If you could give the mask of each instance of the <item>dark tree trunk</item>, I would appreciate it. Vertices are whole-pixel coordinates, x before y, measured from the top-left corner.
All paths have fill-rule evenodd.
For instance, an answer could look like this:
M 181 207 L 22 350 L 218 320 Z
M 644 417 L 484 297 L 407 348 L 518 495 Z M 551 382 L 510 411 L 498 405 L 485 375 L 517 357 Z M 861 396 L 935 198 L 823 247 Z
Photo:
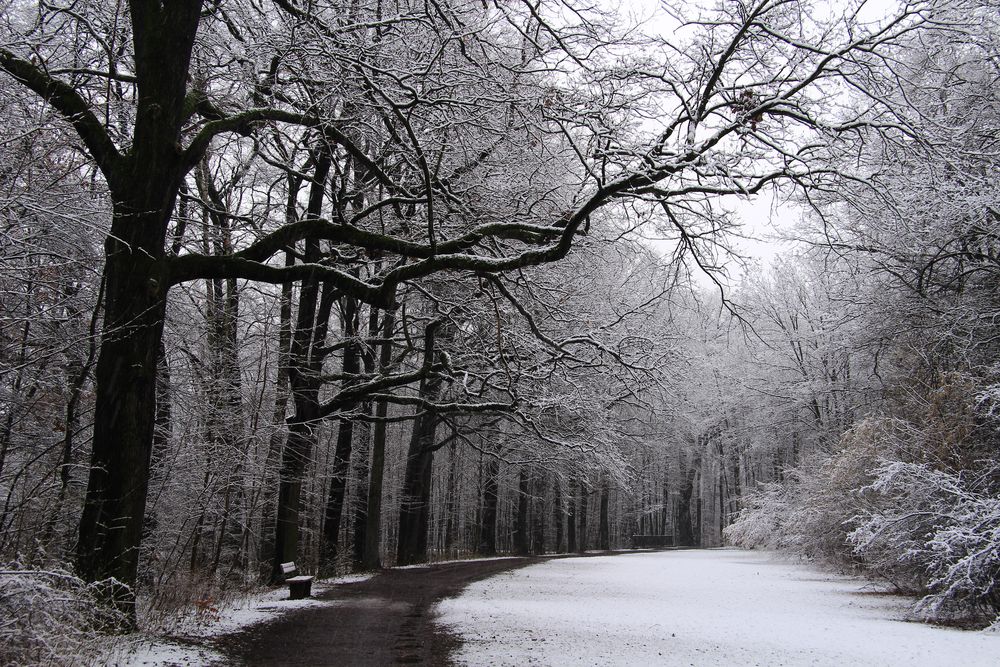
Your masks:
M 372 468 L 373 449 L 372 444 L 372 425 L 370 421 L 361 421 L 355 424 L 355 429 L 359 436 L 356 441 L 360 448 L 355 457 L 357 461 L 356 470 L 357 488 L 354 496 L 353 519 L 352 566 L 354 570 L 365 569 L 365 555 L 368 543 L 367 532 L 369 525 L 368 517 L 369 485 L 373 475 Z M 377 369 L 377 361 L 374 355 L 372 341 L 378 337 L 379 323 L 378 309 L 371 305 L 368 312 L 367 334 L 369 341 L 363 348 L 361 356 L 365 373 L 372 376 Z M 370 418 L 374 413 L 373 401 L 364 401 L 361 408 L 361 413 Z
M 599 539 L 599 548 L 603 550 L 609 550 L 611 547 L 610 542 L 609 507 L 609 488 L 606 479 L 602 485 L 600 497 Z
M 694 497 L 695 489 L 695 480 L 700 459 L 695 459 L 684 478 L 683 486 L 679 489 L 675 525 L 675 543 L 679 546 L 697 546 L 692 509 L 692 505 L 695 501 Z M 700 530 L 697 535 L 700 539 Z
M 529 489 L 529 482 L 526 469 L 523 465 L 519 471 L 517 513 L 515 519 L 515 524 L 513 538 L 513 551 L 515 555 L 526 556 L 530 553 L 530 543 L 528 519 Z
M 354 424 L 349 415 L 340 419 L 339 423 L 330 488 L 325 513 L 321 562 L 321 574 L 330 574 L 337 553 L 340 529 L 354 437 Z M 351 377 L 360 374 L 362 347 L 358 339 L 360 307 L 357 300 L 346 296 L 342 301 L 342 314 L 344 323 L 343 334 L 348 343 L 344 349 L 342 369 L 345 378 L 344 387 L 355 384 Z M 352 410 L 356 405 L 345 405 L 345 412 Z
M 569 492 L 566 500 L 567 510 L 566 514 L 567 528 L 567 552 L 572 553 L 577 551 L 576 511 L 575 507 L 576 484 L 575 479 L 571 477 L 569 481 Z
M 373 428 L 372 451 L 368 490 L 365 537 L 364 566 L 369 569 L 378 569 L 381 565 L 381 556 L 380 552 L 383 480 L 386 438 L 386 418 L 388 411 L 388 403 L 384 400 L 378 400 L 375 405 L 375 416 L 377 420 Z M 394 315 L 392 311 L 386 311 L 382 327 L 382 336 L 383 340 L 379 353 L 379 366 L 381 372 L 386 372 L 392 361 L 392 342 L 394 327 Z
M 415 421 L 408 449 L 399 519 L 399 531 L 397 547 L 397 565 L 405 565 L 426 562 L 430 511 L 429 506 L 433 457 L 433 449 L 436 433 L 436 415 L 425 413 Z
M 545 498 L 545 476 L 539 475 L 535 479 L 531 510 L 533 524 L 532 553 L 537 554 L 545 554 L 545 514 L 544 510 Z
M 134 592 L 145 509 L 155 417 L 156 356 L 161 341 L 169 280 L 162 261 L 167 227 L 186 166 L 177 148 L 182 129 L 190 59 L 203 3 L 192 1 L 168 3 L 130 3 L 138 100 L 130 151 L 113 164 L 103 163 L 114 205 L 111 232 L 105 241 L 105 291 L 102 339 L 95 375 L 96 387 L 93 442 L 90 475 L 79 531 L 76 558 L 78 574 L 90 582 L 114 577 L 104 594 L 134 622 Z
M 585 486 L 582 482 L 579 484 L 578 501 L 578 514 L 579 518 L 578 537 L 578 551 L 582 553 L 586 551 L 588 547 L 588 513 L 589 495 Z
M 135 586 L 148 482 L 155 418 L 156 356 L 161 342 L 166 301 L 166 276 L 159 276 L 151 257 L 162 256 L 165 226 L 164 213 L 133 213 L 119 204 L 106 246 L 105 289 L 105 316 L 100 355 L 96 368 L 96 392 L 93 447 L 86 499 L 80 525 L 77 553 L 77 572 L 89 582 L 113 578 L 119 583 L 107 591 L 113 604 L 133 616 L 134 591 L 129 588 Z M 130 211 L 142 211 L 141 204 Z
M 319 392 L 321 384 L 319 374 L 322 368 L 322 356 L 318 350 L 324 346 L 330 313 L 335 299 L 335 291 L 330 283 L 324 283 L 320 295 L 320 281 L 312 276 L 303 281 L 300 289 L 296 325 L 290 346 L 288 376 L 295 412 L 289 420 L 288 435 L 282 454 L 282 462 L 279 474 L 278 502 L 275 525 L 275 550 L 271 572 L 271 581 L 279 581 L 282 576 L 280 564 L 297 560 L 301 490 L 306 468 L 315 446 L 319 419 Z M 306 216 L 312 218 L 318 217 L 322 207 L 326 180 L 331 164 L 330 154 L 322 148 L 318 156 Z M 306 238 L 303 261 L 316 264 L 320 258 L 320 244 L 316 238 Z
M 397 547 L 397 565 L 404 565 L 425 562 L 427 558 L 427 545 L 430 514 L 431 475 L 438 420 L 437 414 L 432 407 L 424 407 L 415 420 L 408 449 L 403 483 L 399 522 L 399 531 Z M 442 381 L 439 374 L 430 374 L 420 381 L 419 396 L 430 403 L 439 398 Z M 440 321 L 429 324 L 424 337 L 424 367 L 429 368 L 437 357 L 435 337 Z
M 666 469 L 662 489 L 662 507 L 660 527 L 660 534 L 667 535 L 670 528 L 669 523 L 669 507 L 670 493 L 669 468 Z
M 499 492 L 498 485 L 499 463 L 493 456 L 487 456 L 483 484 L 483 503 L 478 551 L 480 555 L 489 556 L 497 555 L 497 525 Z
M 560 480 L 557 476 L 554 481 L 554 486 L 553 517 L 555 525 L 555 553 L 564 553 L 563 536 L 564 529 L 563 529 L 565 518 L 563 514 L 563 503 L 561 493 L 561 484 Z

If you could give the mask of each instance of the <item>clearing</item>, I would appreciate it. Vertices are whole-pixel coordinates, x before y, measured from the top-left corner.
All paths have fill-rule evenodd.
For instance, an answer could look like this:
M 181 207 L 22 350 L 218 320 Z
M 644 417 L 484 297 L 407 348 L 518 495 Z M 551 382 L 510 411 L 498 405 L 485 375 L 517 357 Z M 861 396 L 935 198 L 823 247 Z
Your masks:
M 450 657 L 461 665 L 837 665 L 933 665 L 992 666 L 1000 664 L 1000 635 L 943 628 L 906 621 L 912 600 L 880 594 L 863 581 L 831 574 L 766 553 L 720 549 L 648 552 L 602 557 L 551 560 L 508 572 L 471 584 L 461 595 L 438 604 L 439 619 L 462 639 L 462 647 Z

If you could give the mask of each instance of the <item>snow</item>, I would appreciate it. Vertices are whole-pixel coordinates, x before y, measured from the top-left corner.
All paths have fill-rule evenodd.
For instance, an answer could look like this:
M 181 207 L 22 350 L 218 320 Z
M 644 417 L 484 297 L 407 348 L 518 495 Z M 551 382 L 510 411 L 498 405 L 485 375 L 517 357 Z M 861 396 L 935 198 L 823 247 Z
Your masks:
M 440 565 L 489 561 L 510 560 L 516 560 L 524 557 L 512 556 L 496 556 L 492 557 L 481 557 L 465 559 L 438 561 L 401 566 L 396 566 L 390 569 L 402 570 L 419 569 L 425 569 Z
M 331 606 L 337 604 L 337 600 L 320 600 L 313 598 L 288 600 L 288 589 L 283 587 L 239 598 L 227 604 L 221 605 L 217 611 L 206 614 L 193 612 L 181 620 L 177 627 L 173 630 L 174 634 L 192 638 L 205 638 L 228 634 L 242 630 L 250 626 L 270 620 L 277 615 L 295 609 L 324 606 Z M 338 585 L 363 581 L 371 578 L 373 574 L 360 574 L 313 582 L 312 595 L 317 596 Z
M 204 646 L 204 640 L 240 631 L 257 624 L 265 622 L 291 610 L 340 604 L 337 600 L 320 600 L 312 598 L 288 600 L 288 590 L 283 587 L 239 597 L 208 612 L 192 612 L 179 619 L 171 631 L 171 637 L 140 634 L 112 638 L 101 659 L 101 664 L 119 667 L 163 667 L 221 665 L 228 665 L 225 656 Z M 371 573 L 315 581 L 312 587 L 312 595 L 319 595 L 339 585 L 364 581 L 372 577 Z
M 770 553 L 723 549 L 715 550 L 649 552 L 615 556 L 551 560 L 472 584 L 460 596 L 439 603 L 440 620 L 462 638 L 463 646 L 456 655 L 457 664 L 474 665 L 821 665 L 992 666 L 1000 663 L 1000 635 L 941 628 L 904 620 L 912 601 L 876 592 L 862 580 L 830 574 L 803 563 L 786 561 Z
M 134 635 L 116 639 L 103 653 L 99 664 L 116 667 L 197 667 L 228 664 L 224 656 L 219 653 L 204 647 L 185 645 L 153 636 Z

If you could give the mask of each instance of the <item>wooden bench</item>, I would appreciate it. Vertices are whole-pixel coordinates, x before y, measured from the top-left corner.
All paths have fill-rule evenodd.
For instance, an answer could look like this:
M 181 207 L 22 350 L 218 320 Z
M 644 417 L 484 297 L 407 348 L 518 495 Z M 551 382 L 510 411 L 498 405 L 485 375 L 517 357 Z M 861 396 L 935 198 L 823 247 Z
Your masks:
M 646 548 L 660 548 L 673 546 L 673 535 L 632 535 L 631 544 L 633 549 Z
M 295 575 L 297 568 L 294 562 L 281 563 L 282 572 L 289 587 L 289 599 L 293 600 L 311 597 L 311 586 L 314 576 L 289 576 Z

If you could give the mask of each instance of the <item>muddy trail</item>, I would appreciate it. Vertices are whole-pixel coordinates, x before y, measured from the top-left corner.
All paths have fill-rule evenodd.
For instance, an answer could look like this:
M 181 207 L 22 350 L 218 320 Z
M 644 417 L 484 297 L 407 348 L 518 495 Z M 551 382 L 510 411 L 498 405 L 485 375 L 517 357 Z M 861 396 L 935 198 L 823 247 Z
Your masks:
M 434 622 L 433 607 L 439 600 L 456 595 L 475 581 L 541 561 L 537 558 L 509 558 L 505 559 L 445 563 L 417 568 L 384 570 L 367 581 L 339 585 L 315 598 L 322 600 L 334 600 L 335 604 L 293 610 L 272 621 L 217 640 L 217 648 L 227 655 L 233 665 L 258 666 L 286 666 L 448 665 L 450 653 L 459 640 Z

